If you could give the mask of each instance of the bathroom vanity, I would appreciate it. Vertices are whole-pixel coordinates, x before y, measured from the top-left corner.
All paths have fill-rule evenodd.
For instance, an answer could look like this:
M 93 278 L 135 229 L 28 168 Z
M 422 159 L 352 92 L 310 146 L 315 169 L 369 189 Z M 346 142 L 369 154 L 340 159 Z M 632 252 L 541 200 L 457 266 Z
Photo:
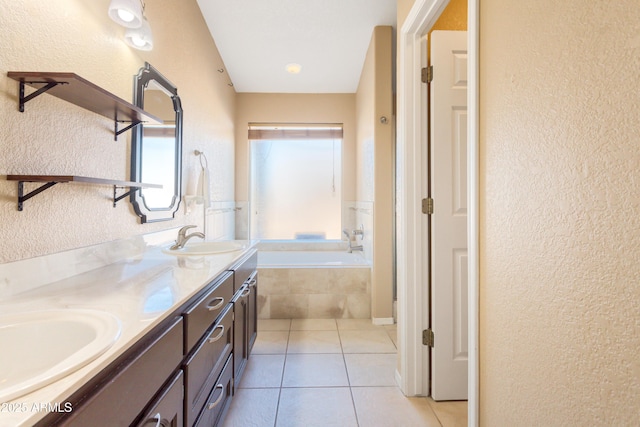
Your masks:
M 143 292 L 148 300 L 141 307 L 147 307 L 150 301 L 161 301 L 168 288 L 172 294 L 170 307 L 163 311 L 155 311 L 148 319 L 138 313 L 136 321 L 123 322 L 123 332 L 115 347 L 85 368 L 86 372 L 69 375 L 70 379 L 80 378 L 72 389 L 63 390 L 66 379 L 13 401 L 26 407 L 22 402 L 42 400 L 48 390 L 61 391 L 59 405 L 38 417 L 27 419 L 14 425 L 59 426 L 129 426 L 214 426 L 220 424 L 230 404 L 257 334 L 257 250 L 250 248 L 228 254 L 187 257 L 164 255 L 160 251 L 135 262 L 135 273 L 130 284 L 119 283 L 112 292 Z M 125 296 L 107 295 L 108 290 L 101 290 L 106 312 L 109 306 L 117 307 L 118 301 L 140 308 L 140 304 Z M 50 292 L 44 300 L 53 301 L 52 295 L 61 300 L 60 288 L 70 293 L 67 285 L 59 285 L 60 289 Z M 79 304 L 83 295 L 78 295 L 76 300 L 67 299 L 69 305 Z M 128 308 L 120 307 L 121 313 L 113 313 L 124 318 Z M 99 286 L 92 284 L 90 293 L 94 296 Z M 101 273 L 108 276 L 109 267 L 105 267 Z M 74 281 L 90 283 L 88 278 Z M 119 268 L 120 277 L 127 268 Z M 0 424 L 4 422 L 0 413 Z

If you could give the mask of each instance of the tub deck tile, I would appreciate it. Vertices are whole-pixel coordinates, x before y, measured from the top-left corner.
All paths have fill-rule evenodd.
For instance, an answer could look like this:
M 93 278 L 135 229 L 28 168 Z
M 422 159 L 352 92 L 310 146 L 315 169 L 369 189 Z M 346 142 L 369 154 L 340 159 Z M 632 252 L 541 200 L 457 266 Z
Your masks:
M 371 318 L 371 268 L 349 267 L 334 268 L 330 267 L 311 267 L 271 268 L 259 265 L 258 313 L 259 319 L 270 319 L 291 318 L 295 319 L 318 318 L 326 319 L 339 318 Z M 285 253 L 281 253 L 277 256 L 286 257 Z M 306 251 L 305 256 L 314 255 Z M 295 256 L 296 252 L 291 252 L 291 257 Z

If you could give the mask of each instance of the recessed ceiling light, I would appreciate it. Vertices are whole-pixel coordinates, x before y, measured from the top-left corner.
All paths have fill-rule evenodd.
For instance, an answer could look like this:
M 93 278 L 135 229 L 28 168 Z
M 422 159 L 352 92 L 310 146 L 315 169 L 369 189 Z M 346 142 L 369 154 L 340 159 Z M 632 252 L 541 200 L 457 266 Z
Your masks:
M 301 65 L 296 63 L 289 63 L 291 64 L 287 64 L 286 67 L 287 72 L 291 73 L 292 74 L 296 74 L 300 73 L 301 69 Z

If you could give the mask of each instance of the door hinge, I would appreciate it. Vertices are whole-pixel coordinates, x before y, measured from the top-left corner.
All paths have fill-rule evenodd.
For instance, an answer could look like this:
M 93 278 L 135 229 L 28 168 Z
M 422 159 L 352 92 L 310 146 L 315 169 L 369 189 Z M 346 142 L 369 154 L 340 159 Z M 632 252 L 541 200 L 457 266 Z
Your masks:
M 422 331 L 422 344 L 433 348 L 434 346 L 434 334 L 432 330 L 433 329 L 427 329 Z
M 422 212 L 423 214 L 432 215 L 434 212 L 434 202 L 432 198 L 424 198 L 426 199 L 422 199 Z
M 424 83 L 431 83 L 433 80 L 433 66 L 429 66 L 421 69 L 421 81 Z

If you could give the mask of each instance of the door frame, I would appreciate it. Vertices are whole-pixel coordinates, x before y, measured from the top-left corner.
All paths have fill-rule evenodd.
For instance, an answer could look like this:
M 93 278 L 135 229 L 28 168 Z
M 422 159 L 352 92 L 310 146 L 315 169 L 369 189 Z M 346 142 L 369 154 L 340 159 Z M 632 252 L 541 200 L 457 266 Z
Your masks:
M 399 33 L 397 144 L 398 191 L 397 216 L 397 242 L 398 325 L 399 361 L 397 381 L 404 394 L 410 396 L 429 394 L 429 384 L 424 384 L 423 378 L 428 378 L 429 362 L 421 343 L 423 325 L 429 317 L 428 296 L 428 270 L 422 261 L 428 256 L 426 215 L 421 213 L 421 200 L 427 196 L 426 139 L 428 132 L 426 89 L 421 82 L 421 68 L 425 62 L 426 52 L 424 38 L 450 0 L 416 0 Z M 468 426 L 477 426 L 479 421 L 478 319 L 479 251 L 479 120 L 478 54 L 479 48 L 479 0 L 468 0 L 468 193 L 468 247 L 469 253 L 468 302 L 469 333 Z

